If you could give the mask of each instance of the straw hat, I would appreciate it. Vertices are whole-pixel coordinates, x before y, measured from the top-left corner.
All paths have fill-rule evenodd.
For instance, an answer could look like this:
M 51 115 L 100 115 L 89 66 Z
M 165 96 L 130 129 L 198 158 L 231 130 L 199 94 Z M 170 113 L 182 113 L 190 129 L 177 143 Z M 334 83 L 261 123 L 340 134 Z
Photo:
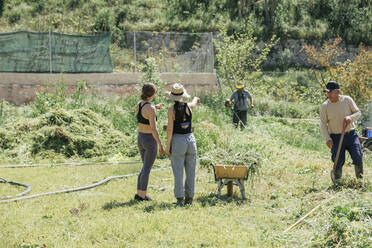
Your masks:
M 183 102 L 188 99 L 190 98 L 190 96 L 186 91 L 186 90 L 181 84 L 177 83 L 176 83 L 172 85 L 172 87 L 171 91 L 166 93 L 167 97 L 171 100 Z
M 243 89 L 245 87 L 243 83 L 239 82 L 236 84 L 236 88 L 239 89 Z

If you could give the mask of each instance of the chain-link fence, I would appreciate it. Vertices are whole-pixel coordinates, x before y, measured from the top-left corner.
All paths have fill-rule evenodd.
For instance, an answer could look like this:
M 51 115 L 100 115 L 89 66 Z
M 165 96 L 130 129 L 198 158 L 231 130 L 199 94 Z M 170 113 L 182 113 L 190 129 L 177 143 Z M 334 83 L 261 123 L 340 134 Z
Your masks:
M 160 72 L 183 72 L 206 73 L 213 73 L 214 63 L 214 58 L 213 37 L 212 33 L 182 33 L 168 32 L 132 31 L 125 32 L 125 48 L 118 51 L 118 54 L 114 55 L 118 61 L 115 60 L 116 70 L 127 72 L 137 72 L 147 57 L 155 57 L 158 63 Z

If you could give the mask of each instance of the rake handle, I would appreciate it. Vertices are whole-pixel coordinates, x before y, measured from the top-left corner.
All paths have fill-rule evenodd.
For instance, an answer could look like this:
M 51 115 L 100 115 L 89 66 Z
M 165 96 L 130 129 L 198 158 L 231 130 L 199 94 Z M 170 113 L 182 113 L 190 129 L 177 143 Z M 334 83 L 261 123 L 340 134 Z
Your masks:
M 339 159 L 340 152 L 342 145 L 345 133 L 346 127 L 346 125 L 345 125 L 342 130 L 341 136 L 340 139 L 337 150 L 335 161 L 333 167 L 334 172 L 336 169 L 337 164 Z

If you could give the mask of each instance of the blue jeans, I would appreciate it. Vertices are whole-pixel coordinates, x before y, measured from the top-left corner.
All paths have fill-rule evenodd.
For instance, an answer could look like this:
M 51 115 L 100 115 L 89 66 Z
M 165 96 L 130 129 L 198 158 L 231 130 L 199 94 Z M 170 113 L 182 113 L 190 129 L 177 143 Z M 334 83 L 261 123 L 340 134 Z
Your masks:
M 347 149 L 352 159 L 355 169 L 355 173 L 357 178 L 361 178 L 363 174 L 363 155 L 357 132 L 354 130 L 349 131 L 351 132 L 345 133 L 343 142 L 341 148 L 339 158 L 336 166 L 335 175 L 336 179 L 341 178 L 342 174 L 342 168 L 345 162 L 345 153 Z M 332 156 L 332 160 L 334 163 L 336 156 L 338 147 L 341 136 L 341 134 L 331 134 L 330 136 L 333 142 L 333 146 L 331 150 Z
M 197 148 L 195 139 L 194 134 L 190 133 L 188 134 L 173 134 L 171 144 L 171 164 L 174 176 L 174 194 L 176 198 L 180 198 L 187 197 L 191 198 L 194 196 L 195 182 L 196 161 L 197 153 Z M 183 187 L 183 175 L 185 169 L 186 179 Z

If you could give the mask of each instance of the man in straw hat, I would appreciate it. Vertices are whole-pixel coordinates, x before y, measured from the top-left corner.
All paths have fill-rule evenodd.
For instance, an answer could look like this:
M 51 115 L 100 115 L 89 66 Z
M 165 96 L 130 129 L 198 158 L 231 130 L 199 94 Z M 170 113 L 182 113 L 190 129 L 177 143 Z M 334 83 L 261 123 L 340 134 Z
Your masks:
M 185 88 L 180 84 L 177 83 L 172 85 L 171 92 L 167 93 L 169 99 L 174 101 L 174 105 L 168 109 L 167 141 L 166 152 L 170 157 L 174 178 L 174 194 L 177 200 L 177 205 L 181 206 L 191 204 L 194 196 L 195 178 L 197 151 L 196 141 L 192 131 L 192 109 L 200 102 L 199 98 L 195 97 L 192 102 L 186 103 L 186 102 L 190 97 Z M 183 178 L 184 170 L 186 175 L 185 182 L 183 182 Z
M 246 124 L 247 120 L 248 105 L 247 98 L 248 98 L 250 102 L 250 106 L 253 107 L 253 100 L 251 95 L 248 91 L 244 89 L 245 85 L 240 82 L 236 84 L 236 89 L 231 95 L 230 99 L 227 99 L 226 104 L 230 108 L 233 104 L 233 122 L 237 128 L 238 127 L 240 122 L 241 124 L 241 128 L 244 128 Z
M 320 124 L 321 132 L 325 140 L 326 144 L 331 150 L 332 155 L 331 157 L 333 162 L 335 162 L 338 148 L 343 131 L 344 129 L 344 137 L 341 146 L 337 163 L 335 169 L 331 171 L 331 178 L 334 183 L 342 177 L 342 168 L 345 161 L 345 151 L 348 151 L 352 159 L 354 165 L 356 177 L 361 179 L 363 175 L 363 156 L 361 147 L 356 130 L 357 119 L 362 115 L 360 111 L 351 97 L 344 95 L 340 95 L 340 87 L 338 83 L 334 81 L 329 81 L 324 92 L 326 92 L 328 99 L 322 104 L 320 114 Z

